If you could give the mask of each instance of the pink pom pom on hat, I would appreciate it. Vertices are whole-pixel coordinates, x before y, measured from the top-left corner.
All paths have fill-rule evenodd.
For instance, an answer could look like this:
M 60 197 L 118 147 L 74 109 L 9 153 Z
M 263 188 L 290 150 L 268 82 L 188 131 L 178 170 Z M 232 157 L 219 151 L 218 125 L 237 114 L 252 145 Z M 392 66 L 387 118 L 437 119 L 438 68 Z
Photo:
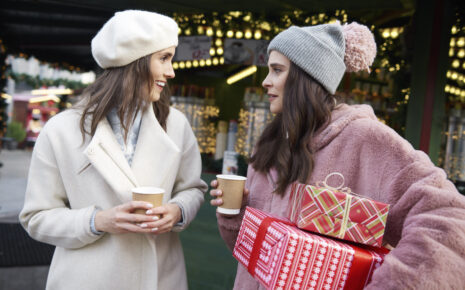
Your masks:
M 347 72 L 355 72 L 367 69 L 366 70 L 370 71 L 369 67 L 370 67 L 374 60 L 377 52 L 376 45 L 373 34 L 371 32 L 366 26 L 353 22 L 352 23 L 343 25 L 342 29 L 345 41 L 345 47 L 344 64 L 345 62 Z

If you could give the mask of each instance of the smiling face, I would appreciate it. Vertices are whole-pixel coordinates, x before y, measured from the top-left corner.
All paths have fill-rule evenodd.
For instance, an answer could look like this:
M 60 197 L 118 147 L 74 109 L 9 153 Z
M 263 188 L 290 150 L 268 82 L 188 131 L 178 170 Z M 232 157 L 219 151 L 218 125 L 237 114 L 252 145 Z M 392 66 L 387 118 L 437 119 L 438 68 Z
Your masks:
M 268 74 L 265 79 L 262 83 L 262 85 L 266 90 L 269 97 L 270 105 L 270 111 L 275 114 L 282 112 L 283 104 L 283 99 L 285 84 L 289 73 L 290 65 L 290 60 L 284 55 L 277 51 L 271 51 L 268 62 L 268 66 L 269 70 Z
M 175 52 L 175 45 L 152 54 L 150 62 L 150 68 L 154 81 L 154 85 L 151 94 L 151 101 L 154 102 L 158 101 L 160 99 L 160 95 L 164 88 L 167 83 L 167 80 L 176 77 L 172 65 L 172 60 L 174 56 Z

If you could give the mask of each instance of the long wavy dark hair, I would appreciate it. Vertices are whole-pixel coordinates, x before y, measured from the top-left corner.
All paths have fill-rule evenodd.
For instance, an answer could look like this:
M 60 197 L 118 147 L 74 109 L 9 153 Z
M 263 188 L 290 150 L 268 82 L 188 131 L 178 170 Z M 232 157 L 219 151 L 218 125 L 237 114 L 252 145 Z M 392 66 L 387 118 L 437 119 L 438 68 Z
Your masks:
M 80 121 L 80 128 L 84 143 L 85 133 L 94 136 L 98 123 L 107 116 L 111 109 L 116 108 L 118 116 L 120 120 L 124 135 L 124 140 L 126 140 L 129 128 L 133 123 L 135 119 L 137 111 L 146 110 L 150 104 L 152 104 L 156 118 L 164 130 L 166 130 L 166 121 L 169 114 L 169 98 L 170 94 L 168 86 L 166 85 L 158 101 L 152 103 L 150 95 L 155 85 L 150 68 L 151 55 L 147 55 L 125 66 L 105 69 L 95 82 L 88 86 L 83 93 L 84 99 L 75 107 L 84 109 Z M 91 117 L 89 127 L 87 124 L 89 115 Z
M 262 173 L 268 173 L 273 167 L 279 175 L 276 181 L 277 187 L 275 193 L 283 195 L 288 185 L 296 181 L 305 183 L 314 169 L 314 153 L 310 145 L 317 131 L 330 122 L 330 113 L 336 107 L 335 96 L 331 94 L 308 74 L 295 64 L 291 62 L 288 76 L 284 88 L 283 105 L 282 112 L 278 113 L 272 121 L 265 129 L 260 137 L 250 161 L 254 169 Z

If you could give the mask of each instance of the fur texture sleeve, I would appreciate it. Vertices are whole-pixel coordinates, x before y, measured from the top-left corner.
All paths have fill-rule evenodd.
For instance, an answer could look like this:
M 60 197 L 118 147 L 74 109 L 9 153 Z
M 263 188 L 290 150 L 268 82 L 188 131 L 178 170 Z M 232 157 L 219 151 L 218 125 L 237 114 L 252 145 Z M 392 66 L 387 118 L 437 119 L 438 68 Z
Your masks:
M 420 151 L 414 150 L 409 143 L 392 131 L 376 127 L 371 131 L 375 137 L 371 139 L 371 143 L 375 144 L 373 154 L 377 154 L 378 166 L 383 168 L 379 180 L 379 192 L 381 197 L 391 204 L 384 241 L 396 247 L 386 258 L 382 266 L 375 271 L 372 280 L 366 289 L 465 289 L 465 280 L 462 276 L 465 272 L 465 197 L 460 195 L 443 170 L 434 166 L 427 155 Z

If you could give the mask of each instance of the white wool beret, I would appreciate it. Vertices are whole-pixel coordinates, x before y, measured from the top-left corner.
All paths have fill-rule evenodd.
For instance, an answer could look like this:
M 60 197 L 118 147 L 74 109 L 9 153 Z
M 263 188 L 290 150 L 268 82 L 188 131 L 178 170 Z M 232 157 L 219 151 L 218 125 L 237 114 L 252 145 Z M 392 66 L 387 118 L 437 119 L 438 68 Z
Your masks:
M 93 57 L 100 67 L 105 68 L 118 67 L 126 65 L 142 57 L 178 44 L 178 25 L 172 18 L 157 13 L 138 10 L 127 10 L 120 12 L 116 12 L 114 16 L 108 20 L 92 40 L 91 45 Z

